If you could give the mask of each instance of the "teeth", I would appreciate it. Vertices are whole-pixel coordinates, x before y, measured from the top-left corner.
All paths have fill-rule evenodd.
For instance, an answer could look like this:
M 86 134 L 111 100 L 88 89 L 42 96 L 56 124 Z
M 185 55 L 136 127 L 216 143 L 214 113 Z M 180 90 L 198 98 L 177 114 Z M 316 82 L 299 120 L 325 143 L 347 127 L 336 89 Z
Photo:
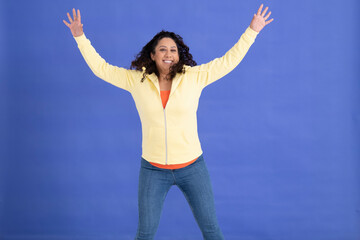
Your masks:
M 172 63 L 172 61 L 166 61 L 166 60 L 163 62 L 168 63 Z

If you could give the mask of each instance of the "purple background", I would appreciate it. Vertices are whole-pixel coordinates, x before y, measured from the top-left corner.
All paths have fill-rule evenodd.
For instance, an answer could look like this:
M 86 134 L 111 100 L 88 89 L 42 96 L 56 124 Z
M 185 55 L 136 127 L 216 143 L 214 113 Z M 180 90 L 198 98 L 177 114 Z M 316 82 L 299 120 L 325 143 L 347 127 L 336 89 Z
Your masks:
M 183 37 L 196 61 L 200 64 L 221 56 L 233 46 L 248 26 L 261 1 L 144 1 L 96 1 L 90 0 L 42 1 L 9 0 L 0 2 L 0 160 L 0 239 L 8 240 L 69 239 L 134 239 L 137 225 L 137 189 L 141 152 L 141 123 L 130 94 L 97 78 L 86 65 L 69 30 L 62 22 L 73 7 L 81 10 L 85 33 L 99 54 L 112 64 L 126 68 L 145 44 L 158 32 L 163 29 L 176 32 Z M 218 218 L 226 239 L 263 240 L 360 240 L 360 140 L 359 3 L 355 0 L 331 1 L 273 1 L 265 2 L 272 12 L 275 20 L 260 33 L 245 58 L 233 72 L 204 89 L 200 101 L 198 113 L 199 135 L 213 184 Z M 173 186 L 166 199 L 156 239 L 201 239 L 201 233 L 180 190 Z

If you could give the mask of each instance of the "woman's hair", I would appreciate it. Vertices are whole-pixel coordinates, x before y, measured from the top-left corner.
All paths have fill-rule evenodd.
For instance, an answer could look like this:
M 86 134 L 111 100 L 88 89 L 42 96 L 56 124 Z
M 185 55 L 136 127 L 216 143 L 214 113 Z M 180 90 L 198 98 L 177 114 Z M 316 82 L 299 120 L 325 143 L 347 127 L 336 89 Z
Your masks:
M 178 49 L 179 59 L 178 63 L 175 64 L 170 67 L 169 79 L 173 79 L 177 73 L 185 73 L 184 65 L 194 66 L 197 65 L 192 56 L 189 52 L 189 48 L 183 41 L 182 37 L 175 33 L 162 30 L 162 31 L 156 34 L 151 41 L 150 41 L 142 48 L 141 52 L 137 54 L 135 59 L 136 60 L 132 61 L 130 69 L 142 70 L 145 66 L 145 71 L 141 80 L 143 82 L 147 74 L 155 73 L 159 78 L 159 73 L 155 62 L 151 58 L 151 53 L 155 54 L 155 48 L 160 40 L 163 38 L 170 38 L 174 40 L 176 44 Z

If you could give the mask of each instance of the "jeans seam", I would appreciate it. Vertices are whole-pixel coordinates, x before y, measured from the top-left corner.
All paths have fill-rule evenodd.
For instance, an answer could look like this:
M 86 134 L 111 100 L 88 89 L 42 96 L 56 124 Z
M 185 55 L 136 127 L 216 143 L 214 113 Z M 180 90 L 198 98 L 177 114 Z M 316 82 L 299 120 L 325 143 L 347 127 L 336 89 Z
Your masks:
M 179 188 L 185 197 L 188 203 L 188 205 L 189 205 L 194 217 L 196 222 L 197 222 L 197 223 L 200 228 L 200 225 L 197 218 L 195 216 L 194 210 L 191 204 L 190 203 L 189 199 L 187 195 L 183 189 L 178 185 Z
M 173 176 L 174 181 L 174 185 L 177 185 L 176 180 L 176 178 L 173 170 L 171 170 L 171 172 Z

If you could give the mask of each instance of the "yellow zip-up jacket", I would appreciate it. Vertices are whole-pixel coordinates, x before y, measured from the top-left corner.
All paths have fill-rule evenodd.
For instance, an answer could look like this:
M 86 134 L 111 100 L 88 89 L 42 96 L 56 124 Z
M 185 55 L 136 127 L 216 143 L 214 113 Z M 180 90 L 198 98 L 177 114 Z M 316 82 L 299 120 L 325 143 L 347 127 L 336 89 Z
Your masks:
M 185 73 L 178 74 L 174 77 L 169 98 L 164 110 L 160 94 L 159 80 L 155 74 L 147 75 L 145 81 L 141 82 L 144 71 L 131 70 L 111 65 L 108 63 L 98 54 L 84 34 L 78 37 L 74 37 L 77 43 L 82 55 L 90 68 L 96 76 L 118 87 L 130 92 L 134 100 L 141 120 L 142 128 L 142 157 L 150 162 L 162 164 L 180 164 L 188 162 L 200 156 L 202 153 L 201 145 L 198 137 L 197 124 L 197 111 L 199 99 L 203 88 L 222 77 L 234 69 L 241 61 L 254 41 L 258 33 L 248 27 L 239 40 L 223 57 L 215 59 L 208 63 L 192 67 L 185 66 Z

